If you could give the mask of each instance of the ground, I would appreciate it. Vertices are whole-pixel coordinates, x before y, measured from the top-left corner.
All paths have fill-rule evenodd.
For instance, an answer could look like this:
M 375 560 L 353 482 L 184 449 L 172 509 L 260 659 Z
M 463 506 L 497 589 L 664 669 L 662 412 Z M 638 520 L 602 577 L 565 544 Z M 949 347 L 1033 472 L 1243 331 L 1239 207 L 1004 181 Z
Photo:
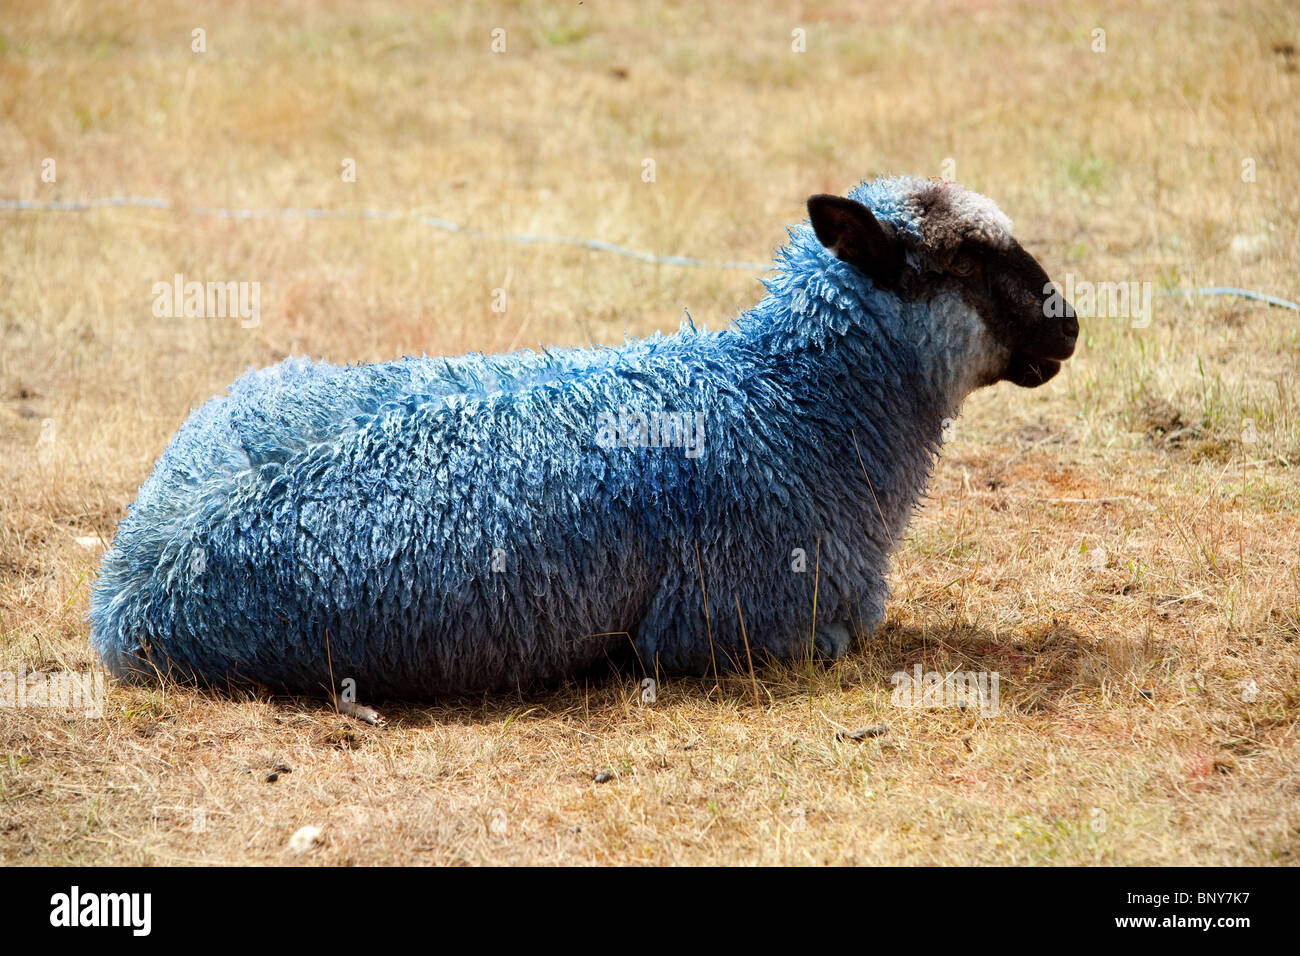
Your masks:
M 1300 14 L 1287 2 L 1079 3 L 1053 13 L 1031 1 L 891 0 L 882 3 L 702 5 L 476 3 L 437 13 L 412 3 L 165 6 L 58 2 L 10 7 L 0 25 L 0 198 L 44 201 L 127 195 L 164 197 L 177 207 L 0 213 L 0 673 L 90 670 L 86 605 L 100 555 L 164 444 L 191 410 L 241 373 L 294 353 L 344 362 L 601 341 L 676 328 L 684 312 L 715 329 L 761 294 L 752 270 L 647 263 L 599 251 L 444 232 L 412 219 L 235 219 L 198 215 L 185 207 L 380 209 L 435 216 L 488 233 L 556 233 L 701 259 L 766 262 L 811 193 L 839 191 L 884 172 L 942 176 L 993 196 L 1016 222 L 1016 234 L 1058 280 L 1152 283 L 1150 322 L 1105 306 L 1085 315 L 1078 355 L 1043 389 L 978 392 L 953 427 L 928 496 L 894 562 L 888 620 L 839 664 L 768 668 L 715 681 L 665 680 L 650 704 L 631 675 L 519 696 L 380 708 L 387 726 L 370 726 L 319 701 L 107 683 L 102 717 L 54 708 L 0 707 L 0 863 L 638 863 L 1287 864 L 1300 858 L 1300 515 L 1300 315 L 1241 298 L 1181 296 L 1175 290 L 1232 285 L 1298 299 Z M 153 284 L 186 280 L 260 282 L 259 321 L 155 316 Z M 899 706 L 895 675 L 923 671 L 998 674 L 998 709 Z M 309 824 L 322 832 L 297 853 L 289 837 Z

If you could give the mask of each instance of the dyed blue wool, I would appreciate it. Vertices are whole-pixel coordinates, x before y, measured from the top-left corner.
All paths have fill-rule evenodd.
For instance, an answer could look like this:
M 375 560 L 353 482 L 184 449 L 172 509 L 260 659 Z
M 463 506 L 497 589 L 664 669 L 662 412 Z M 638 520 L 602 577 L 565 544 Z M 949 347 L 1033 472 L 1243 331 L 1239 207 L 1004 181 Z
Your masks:
M 555 682 L 631 649 L 647 672 L 701 674 L 756 658 L 843 654 L 851 633 L 868 634 L 883 618 L 888 560 L 927 481 L 944 426 L 971 388 L 990 383 L 989 363 L 1006 363 L 1012 349 L 993 342 L 976 310 L 950 289 L 891 288 L 823 246 L 820 226 L 793 228 L 762 300 L 723 331 L 682 330 L 618 347 L 404 360 L 346 368 L 297 358 L 245 375 L 193 413 L 161 456 L 105 556 L 91 604 L 92 643 L 114 675 L 253 682 L 280 689 L 317 693 L 353 679 L 361 696 L 429 697 Z M 899 250 L 909 276 L 940 249 L 921 221 L 939 184 L 885 179 L 851 194 Z M 988 200 L 980 200 L 961 235 L 1010 229 Z

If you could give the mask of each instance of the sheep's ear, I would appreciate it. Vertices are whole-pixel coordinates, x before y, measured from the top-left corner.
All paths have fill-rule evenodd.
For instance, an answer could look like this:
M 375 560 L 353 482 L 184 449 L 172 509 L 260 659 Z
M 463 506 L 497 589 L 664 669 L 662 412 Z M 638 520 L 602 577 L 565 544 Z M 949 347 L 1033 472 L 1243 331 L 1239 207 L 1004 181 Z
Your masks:
M 807 205 L 812 226 L 819 241 L 839 259 L 855 266 L 881 285 L 893 286 L 900 277 L 903 261 L 901 246 L 891 226 L 878 220 L 867 207 L 858 202 L 839 196 L 820 194 L 809 198 Z

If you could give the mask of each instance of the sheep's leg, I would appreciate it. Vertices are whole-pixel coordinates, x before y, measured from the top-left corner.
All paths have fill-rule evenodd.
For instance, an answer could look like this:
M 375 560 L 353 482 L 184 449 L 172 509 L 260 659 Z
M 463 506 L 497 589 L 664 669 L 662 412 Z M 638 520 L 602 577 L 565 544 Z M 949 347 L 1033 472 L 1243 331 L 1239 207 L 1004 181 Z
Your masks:
M 734 645 L 739 648 L 739 632 L 728 619 L 719 616 L 720 608 L 715 607 L 711 615 L 706 612 L 700 595 L 690 589 L 694 584 L 680 585 L 676 582 L 664 584 L 650 604 L 644 617 L 636 629 L 635 644 L 641 664 L 651 676 L 658 668 L 670 673 L 705 675 L 715 669 L 725 672 L 739 666 L 739 657 L 731 651 L 733 630 L 735 634 Z
M 786 659 L 806 657 L 810 650 L 807 624 L 792 620 L 764 620 L 759 614 L 746 612 L 744 632 L 734 603 L 711 600 L 710 614 L 706 617 L 703 601 L 697 595 L 673 588 L 665 588 L 652 603 L 638 629 L 635 642 L 640 659 L 648 672 L 653 673 L 656 664 L 668 672 L 706 674 L 716 667 L 720 671 L 744 670 L 763 653 Z M 846 654 L 852 642 L 852 631 L 846 623 L 818 623 L 812 649 L 820 656 L 837 660 Z M 756 603 L 741 599 L 742 609 L 747 602 L 754 613 Z
M 817 653 L 824 657 L 836 660 L 843 658 L 847 654 L 852 642 L 852 633 L 845 624 L 831 623 L 818 626 L 816 631 L 814 644 Z
M 818 623 L 814 642 L 815 650 L 824 657 L 835 660 L 843 658 L 851 648 L 855 632 L 869 637 L 883 620 L 885 591 L 881 588 L 866 592 L 839 613 L 848 615 L 846 619 Z
M 811 653 L 835 661 L 847 655 L 856 634 L 870 635 L 884 617 L 885 586 L 876 579 L 865 583 L 852 598 L 841 596 L 825 602 L 810 638 L 809 618 L 798 611 L 805 596 L 796 592 L 778 600 L 766 592 L 739 593 L 719 583 L 710 588 L 708 616 L 705 611 L 696 567 L 667 577 L 648 606 L 635 635 L 635 646 L 647 673 L 653 675 L 656 665 L 669 672 L 704 674 L 716 667 L 720 671 L 747 669 L 749 660 L 768 655 L 783 659 L 804 659 Z M 725 571 L 714 575 L 727 581 Z

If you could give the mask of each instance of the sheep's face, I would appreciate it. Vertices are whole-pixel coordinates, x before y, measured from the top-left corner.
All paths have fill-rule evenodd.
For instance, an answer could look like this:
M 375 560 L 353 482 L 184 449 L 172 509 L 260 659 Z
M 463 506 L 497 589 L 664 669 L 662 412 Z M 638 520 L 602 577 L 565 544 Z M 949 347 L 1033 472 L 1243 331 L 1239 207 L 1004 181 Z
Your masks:
M 944 296 L 958 296 L 982 326 L 974 337 L 954 329 L 932 329 L 937 336 L 964 341 L 971 386 L 990 385 L 1002 380 L 1033 388 L 1051 379 L 1074 350 L 1079 329 L 1073 308 L 1055 293 L 1043 268 L 1011 236 L 1011 221 L 987 198 L 954 185 L 909 179 L 878 181 L 858 187 L 847 197 L 813 196 L 807 205 L 818 240 L 838 258 L 857 267 L 877 285 L 912 301 L 933 302 Z M 935 308 L 936 321 L 955 321 L 953 310 Z

